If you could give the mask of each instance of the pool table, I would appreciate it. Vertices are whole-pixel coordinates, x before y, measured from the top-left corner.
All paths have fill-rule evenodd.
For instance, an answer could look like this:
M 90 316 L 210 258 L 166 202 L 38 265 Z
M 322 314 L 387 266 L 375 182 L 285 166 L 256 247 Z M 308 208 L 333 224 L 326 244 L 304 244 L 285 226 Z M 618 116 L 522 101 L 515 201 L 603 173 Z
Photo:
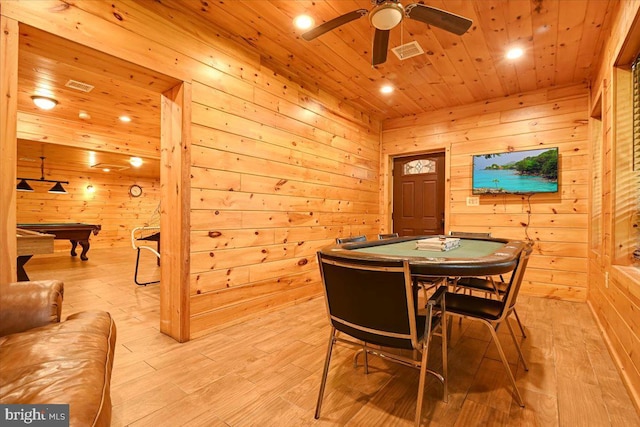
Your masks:
M 323 254 L 353 259 L 388 260 L 395 260 L 408 259 L 412 274 L 437 277 L 466 277 L 496 275 L 510 272 L 515 268 L 521 251 L 526 247 L 526 243 L 522 241 L 493 238 L 461 238 L 459 247 L 446 251 L 420 250 L 416 249 L 416 241 L 437 236 L 413 236 L 334 245 L 320 250 Z
M 33 231 L 20 229 L 18 227 L 16 236 L 17 240 L 17 275 L 18 281 L 28 281 L 29 279 L 25 269 L 25 264 L 31 259 L 33 255 L 53 253 L 53 244 L 54 236 L 49 234 L 44 234 Z
M 100 225 L 77 223 L 41 223 L 37 224 L 17 224 L 18 228 L 54 235 L 56 240 L 69 240 L 73 244 L 70 252 L 71 256 L 77 256 L 76 248 L 79 243 L 82 248 L 80 258 L 84 261 L 88 260 L 87 253 L 90 247 L 89 239 L 91 234 L 97 235 L 101 229 Z

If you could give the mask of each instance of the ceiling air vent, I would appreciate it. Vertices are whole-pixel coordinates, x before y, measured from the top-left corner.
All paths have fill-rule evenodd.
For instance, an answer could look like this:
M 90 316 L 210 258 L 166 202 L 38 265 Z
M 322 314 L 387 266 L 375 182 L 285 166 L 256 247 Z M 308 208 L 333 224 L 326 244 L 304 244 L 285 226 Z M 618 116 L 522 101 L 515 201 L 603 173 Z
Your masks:
M 391 49 L 396 56 L 401 60 L 404 60 L 416 56 L 423 54 L 424 52 L 420 45 L 419 45 L 417 41 L 411 42 Z
M 125 165 L 120 165 L 104 163 L 98 163 L 90 166 L 92 167 L 90 168 L 104 169 L 108 169 L 112 171 L 120 171 L 125 170 L 129 168 L 129 166 Z
M 67 87 L 81 91 L 87 93 L 94 89 L 94 86 L 87 83 L 82 82 L 74 80 L 70 80 L 64 85 Z

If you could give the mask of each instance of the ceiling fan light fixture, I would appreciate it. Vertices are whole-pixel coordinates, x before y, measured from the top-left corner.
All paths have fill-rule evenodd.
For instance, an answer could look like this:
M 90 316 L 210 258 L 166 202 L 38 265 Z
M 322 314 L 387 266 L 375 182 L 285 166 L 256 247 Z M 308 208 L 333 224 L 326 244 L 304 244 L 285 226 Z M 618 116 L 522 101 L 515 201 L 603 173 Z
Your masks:
M 402 20 L 405 14 L 403 6 L 399 3 L 385 3 L 378 6 L 370 12 L 369 17 L 371 23 L 376 29 L 383 30 L 389 30 L 397 26 Z
M 54 108 L 58 103 L 55 99 L 43 96 L 38 96 L 36 95 L 31 97 L 32 100 L 37 107 L 44 110 L 50 110 Z

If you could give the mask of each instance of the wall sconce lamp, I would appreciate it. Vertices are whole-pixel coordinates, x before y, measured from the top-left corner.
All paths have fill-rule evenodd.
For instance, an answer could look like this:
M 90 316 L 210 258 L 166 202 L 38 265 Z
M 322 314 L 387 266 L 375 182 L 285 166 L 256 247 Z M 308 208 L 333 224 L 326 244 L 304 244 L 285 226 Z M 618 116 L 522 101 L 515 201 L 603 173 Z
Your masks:
M 58 101 L 52 98 L 47 97 L 43 96 L 38 96 L 36 95 L 31 97 L 32 100 L 37 107 L 44 110 L 50 110 L 54 108 L 58 103 Z
M 49 193 L 60 194 L 65 194 L 68 192 L 63 188 L 62 184 L 69 184 L 69 181 L 50 180 L 44 179 L 44 161 L 45 157 L 41 157 L 41 178 L 22 178 L 18 177 L 17 179 L 20 180 L 16 188 L 17 191 L 21 191 L 34 192 L 33 188 L 29 185 L 27 181 L 46 182 L 55 183 L 53 187 L 48 191 Z

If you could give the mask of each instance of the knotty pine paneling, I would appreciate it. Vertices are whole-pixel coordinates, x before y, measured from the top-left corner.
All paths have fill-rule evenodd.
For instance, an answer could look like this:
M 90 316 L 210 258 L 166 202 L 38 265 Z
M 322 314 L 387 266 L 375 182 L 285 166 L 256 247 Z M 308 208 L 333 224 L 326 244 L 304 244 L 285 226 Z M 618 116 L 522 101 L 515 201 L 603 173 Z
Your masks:
M 385 158 L 436 150 L 448 150 L 449 191 L 445 206 L 448 213 L 447 230 L 491 232 L 493 236 L 525 240 L 530 239 L 534 244 L 534 251 L 525 276 L 524 292 L 556 298 L 584 301 L 587 292 L 575 290 L 587 287 L 588 181 L 585 177 L 588 173 L 588 89 L 583 85 L 532 92 L 423 115 L 383 122 L 382 151 Z M 495 152 L 524 150 L 544 147 L 558 147 L 560 156 L 559 192 L 554 194 L 520 195 L 480 195 L 480 207 L 466 206 L 466 197 L 471 196 L 472 155 Z
M 638 411 L 640 411 L 640 348 L 638 313 L 640 312 L 640 273 L 637 267 L 628 265 L 628 260 L 615 256 L 629 243 L 628 236 L 620 234 L 620 230 L 630 231 L 629 211 L 634 209 L 627 204 L 637 202 L 638 188 L 630 184 L 637 173 L 632 170 L 630 162 L 631 126 L 628 120 L 630 102 L 628 75 L 629 64 L 640 52 L 640 1 L 620 2 L 614 12 L 613 22 L 603 49 L 597 77 L 592 80 L 593 89 L 592 104 L 597 105 L 598 97 L 601 97 L 602 110 L 594 115 L 601 116 L 601 125 L 594 126 L 594 134 L 591 137 L 592 144 L 599 144 L 594 149 L 602 153 L 601 162 L 594 162 L 594 168 L 589 172 L 590 181 L 600 182 L 602 189 L 594 189 L 593 197 L 601 197 L 601 212 L 595 212 L 591 222 L 602 219 L 601 233 L 594 233 L 589 252 L 589 284 L 588 301 L 605 337 L 606 343 Z M 600 163 L 602 170 L 595 170 L 595 163 Z M 626 222 L 622 228 L 620 222 Z
M 53 118 L 45 114 L 35 114 L 19 111 L 18 116 L 17 128 L 18 138 L 28 140 L 64 145 L 69 145 L 90 150 L 96 150 L 155 158 L 159 158 L 160 139 L 158 134 L 146 136 L 126 131 L 122 125 L 115 125 L 111 128 L 75 121 Z M 158 121 L 159 114 L 153 117 Z
M 160 183 L 159 177 L 155 180 L 148 178 L 141 179 L 120 175 L 116 172 L 105 173 L 101 172 L 87 173 L 66 169 L 64 164 L 53 162 L 47 158 L 44 178 L 69 181 L 69 185 L 63 184 L 68 194 L 51 194 L 47 192 L 54 183 L 29 182 L 35 192 L 17 192 L 17 207 L 16 211 L 17 223 L 78 222 L 101 225 L 102 229 L 97 235 L 91 235 L 90 242 L 92 248 L 101 248 L 110 247 L 130 250 L 131 256 L 135 258 L 135 251 L 131 248 L 130 233 L 134 227 L 142 226 L 149 222 L 160 201 L 159 191 Z M 20 177 L 40 178 L 40 168 L 27 166 L 19 164 L 17 170 Z M 70 242 L 61 240 L 54 240 L 54 251 L 69 252 Z M 129 186 L 135 183 L 143 188 L 142 196 L 134 198 L 129 195 Z M 96 191 L 90 194 L 85 188 L 91 183 Z
M 191 276 L 192 294 L 190 304 L 198 310 L 191 317 L 191 337 L 199 336 L 224 323 L 318 295 L 320 291 L 315 251 L 341 235 L 366 233 L 373 238 L 379 231 L 379 192 L 380 122 L 362 111 L 327 93 L 315 85 L 303 87 L 264 66 L 264 59 L 233 41 L 212 32 L 210 26 L 166 5 L 128 1 L 76 3 L 54 13 L 57 3 L 51 1 L 43 5 L 2 3 L 2 12 L 24 23 L 188 83 L 192 102 L 184 107 L 192 121 L 184 147 L 190 147 L 191 171 L 191 239 L 194 245 L 188 260 L 184 253 L 170 254 L 193 266 Z M 44 138 L 37 123 L 24 116 L 25 138 Z M 56 139 L 79 139 L 58 128 Z M 105 138 L 103 149 L 118 149 L 116 141 Z M 235 246 L 227 250 L 217 247 L 223 241 Z M 167 309 L 177 301 L 168 301 L 162 307 Z M 171 283 L 172 287 L 184 287 L 185 283 Z M 137 145 L 146 141 L 131 138 Z M 68 21 L 81 24 L 69 27 Z
M 230 83 L 218 81 L 214 87 L 198 81 L 193 82 L 192 151 L 191 292 L 192 336 L 198 336 L 226 322 L 239 320 L 259 307 L 263 310 L 315 296 L 319 291 L 316 252 L 339 236 L 364 233 L 373 236 L 378 232 L 379 204 L 379 125 L 365 126 L 327 109 L 307 109 L 305 100 L 296 102 L 259 83 L 239 95 L 219 88 L 235 87 L 232 76 L 219 76 Z

